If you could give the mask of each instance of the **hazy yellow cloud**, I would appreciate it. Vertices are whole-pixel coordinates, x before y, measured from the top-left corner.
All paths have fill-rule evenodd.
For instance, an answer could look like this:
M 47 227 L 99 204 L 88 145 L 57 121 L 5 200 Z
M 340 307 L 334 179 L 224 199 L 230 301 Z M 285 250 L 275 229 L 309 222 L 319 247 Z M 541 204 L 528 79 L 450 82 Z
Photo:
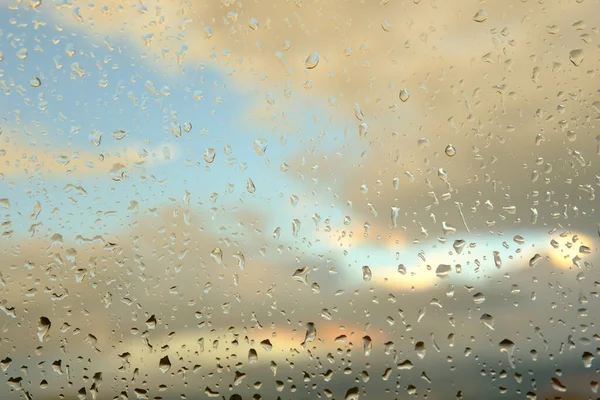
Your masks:
M 137 169 L 148 167 L 168 162 L 177 156 L 176 147 L 170 143 L 155 147 L 137 146 L 124 146 L 119 149 L 112 149 L 108 151 L 104 147 L 96 152 L 52 145 L 47 145 L 36 141 L 24 142 L 10 136 L 2 135 L 0 139 L 0 173 L 7 179 L 22 179 L 33 176 L 42 176 L 47 179 L 59 179 L 67 177 L 75 177 L 79 178 L 107 176 L 114 180 L 120 180 Z

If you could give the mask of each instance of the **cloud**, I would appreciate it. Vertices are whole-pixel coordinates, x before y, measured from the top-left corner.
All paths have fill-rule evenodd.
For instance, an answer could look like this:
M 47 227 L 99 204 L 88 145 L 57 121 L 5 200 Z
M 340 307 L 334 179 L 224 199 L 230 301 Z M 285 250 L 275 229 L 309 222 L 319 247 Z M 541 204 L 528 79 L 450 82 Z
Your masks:
M 109 177 L 114 180 L 121 180 L 127 175 L 133 173 L 138 169 L 149 168 L 172 161 L 178 156 L 176 144 L 168 143 L 153 147 L 142 145 L 137 146 L 131 145 L 109 148 L 104 146 L 96 152 L 88 150 L 79 150 L 68 145 L 62 147 L 38 140 L 33 134 L 28 142 L 22 141 L 14 129 L 12 134 L 0 134 L 0 173 L 7 179 L 24 179 L 25 177 L 40 176 L 46 179 Z

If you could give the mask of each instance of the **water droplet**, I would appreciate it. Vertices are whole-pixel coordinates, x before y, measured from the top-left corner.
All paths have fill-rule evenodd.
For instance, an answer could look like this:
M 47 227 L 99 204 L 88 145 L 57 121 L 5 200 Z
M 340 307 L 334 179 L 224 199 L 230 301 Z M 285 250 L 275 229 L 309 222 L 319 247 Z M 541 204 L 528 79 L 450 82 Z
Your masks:
M 442 223 L 442 230 L 444 235 L 452 235 L 456 233 L 457 232 L 456 228 L 448 224 L 444 221 Z
M 262 346 L 265 351 L 269 352 L 272 350 L 273 346 L 269 339 L 265 339 L 260 342 L 261 348 Z
M 169 371 L 171 367 L 171 363 L 168 356 L 164 356 L 166 357 L 161 358 L 159 362 L 159 368 L 160 370 L 163 374 Z
M 582 356 L 582 360 L 585 368 L 591 368 L 593 360 L 595 358 L 593 354 L 589 352 L 584 352 Z
M 395 229 L 397 226 L 397 220 L 399 216 L 400 209 L 401 208 L 392 206 L 391 209 L 391 217 L 392 225 Z
M 422 148 L 426 148 L 430 146 L 430 141 L 426 138 L 422 137 L 417 140 L 417 144 L 419 148 L 424 149 Z
M 113 131 L 112 135 L 114 139 L 119 141 L 123 139 L 128 135 L 127 131 L 120 129 Z
M 299 231 L 301 227 L 301 222 L 297 219 L 293 219 L 292 224 L 292 229 L 293 235 L 294 237 L 298 237 Z
M 253 17 L 249 19 L 249 25 L 248 25 L 251 29 L 256 31 L 257 30 L 259 29 L 259 23 L 257 19 Z
M 463 240 L 455 240 L 453 244 L 453 248 L 459 256 L 462 252 L 466 244 L 467 243 Z
M 359 400 L 359 388 L 357 387 L 353 387 L 349 389 L 348 389 L 345 395 L 345 400 Z
M 156 328 L 157 322 L 155 315 L 152 315 L 146 322 L 146 326 L 150 329 L 152 330 Z
M 213 260 L 219 264 L 221 264 L 223 260 L 223 253 L 221 248 L 217 247 L 216 247 L 211 251 L 210 255 Z
M 316 341 L 315 340 L 317 335 L 317 331 L 314 323 L 309 321 L 306 325 L 306 331 L 305 338 L 301 345 L 304 347 L 307 343 Z
M 451 265 L 444 264 L 440 264 L 436 269 L 436 275 L 440 278 L 444 278 L 448 277 L 451 271 L 452 270 Z
M 310 268 L 306 266 L 301 268 L 300 268 L 295 271 L 292 277 L 292 279 L 307 285 L 308 283 L 307 278 L 308 280 L 308 275 L 310 272 Z
M 254 150 L 258 155 L 263 156 L 265 153 L 267 149 L 268 145 L 268 141 L 265 139 L 256 139 L 254 142 Z
M 38 330 L 37 334 L 39 342 L 43 342 L 46 338 L 51 327 L 51 322 L 47 317 L 43 316 L 39 318 L 38 326 Z
M 293 207 L 295 207 L 297 206 L 299 201 L 299 197 L 296 195 L 291 195 L 290 198 L 290 202 Z
M 234 252 L 232 256 L 238 260 L 238 267 L 241 269 L 239 270 L 244 270 L 245 268 L 245 257 L 243 253 L 240 251 L 238 250 Z
M 40 78 L 38 77 L 33 77 L 30 81 L 30 86 L 35 88 L 40 87 L 42 83 Z
M 518 235 L 516 235 L 513 237 L 513 241 L 518 244 L 520 245 L 524 245 L 525 244 L 525 240 L 522 236 Z
M 362 122 L 364 121 L 364 117 L 363 113 L 359 104 L 355 103 L 353 108 L 355 117 L 360 121 Z
M 239 371 L 236 371 L 235 373 L 235 377 L 233 383 L 234 386 L 237 386 L 242 383 L 242 381 L 246 378 L 247 374 Z M 241 400 L 241 397 L 240 398 Z
M 479 9 L 475 15 L 474 14 L 473 20 L 480 23 L 486 21 L 488 18 L 488 14 L 486 10 L 480 9 L 480 11 Z
M 406 89 L 401 89 L 399 93 L 399 97 L 402 102 L 405 102 L 409 100 L 410 96 L 411 96 L 409 91 Z
M 16 54 L 17 58 L 21 59 L 22 60 L 27 58 L 28 54 L 28 50 L 26 48 L 22 48 L 18 50 Z
M 570 61 L 571 61 L 574 66 L 579 66 L 584 60 L 584 53 L 583 49 L 575 49 L 570 51 L 569 56 Z
M 369 132 L 369 127 L 367 123 L 366 122 L 362 122 L 364 123 L 359 124 L 359 135 L 361 139 L 365 139 L 367 135 Z
M 515 368 L 514 359 L 514 354 L 515 344 L 511 341 L 508 339 L 504 339 L 499 343 L 500 351 L 503 352 L 507 353 L 508 359 L 510 365 L 513 369 Z
M 192 130 L 192 126 L 191 122 L 187 121 L 183 124 L 183 128 L 186 133 L 188 133 Z
M 370 356 L 372 349 L 372 340 L 370 336 L 367 335 L 363 337 L 363 345 L 364 355 L 366 356 Z
M 567 387 L 557 378 L 556 377 L 552 377 L 551 380 L 553 389 L 560 392 L 565 392 L 567 391 Z
M 500 269 L 502 266 L 502 261 L 500 253 L 498 251 L 494 251 L 493 253 L 494 261 L 496 268 Z
M 489 328 L 489 329 L 494 330 L 494 318 L 490 314 L 484 313 L 480 318 L 480 320 L 483 324 Z
M 535 254 L 529 261 L 529 266 L 531 267 L 535 267 L 539 261 L 542 257 L 540 254 Z
M 207 148 L 204 153 L 203 156 L 204 160 L 209 164 L 213 162 L 216 156 L 216 152 L 215 149 L 211 148 Z
M 424 358 L 426 354 L 426 350 L 424 342 L 420 341 L 415 344 L 415 351 L 420 359 L 424 359 Z
M 474 295 L 473 294 L 473 299 L 476 304 L 482 304 L 486 299 L 484 294 L 480 292 L 479 292 Z
M 319 61 L 319 56 L 317 52 L 313 52 L 313 53 L 309 55 L 305 62 L 305 65 L 306 69 L 313 69 L 318 65 Z
M 248 350 L 248 360 L 249 364 L 257 363 L 258 361 L 258 355 L 256 350 L 252 348 Z
M 367 282 L 371 280 L 372 278 L 372 272 L 369 266 L 363 266 L 362 269 L 362 276 L 364 281 Z
M 254 183 L 251 178 L 248 178 L 247 183 L 247 189 L 248 193 L 253 194 L 256 192 L 256 188 Z
M 103 133 L 100 131 L 96 130 L 92 130 L 89 135 L 89 139 L 93 146 L 97 147 L 100 146 Z
M 448 157 L 452 157 L 456 155 L 456 150 L 452 144 L 448 144 L 445 149 L 445 153 Z

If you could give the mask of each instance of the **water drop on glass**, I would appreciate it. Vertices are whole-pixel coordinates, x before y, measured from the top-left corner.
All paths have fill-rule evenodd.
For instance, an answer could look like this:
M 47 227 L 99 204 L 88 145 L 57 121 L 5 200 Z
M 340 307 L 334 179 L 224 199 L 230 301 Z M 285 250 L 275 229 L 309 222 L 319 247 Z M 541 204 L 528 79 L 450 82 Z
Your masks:
M 313 53 L 309 55 L 305 62 L 305 65 L 306 69 L 313 69 L 318 65 L 319 61 L 319 57 L 318 53 L 314 52 Z
M 410 96 L 411 96 L 409 91 L 406 89 L 401 89 L 399 93 L 399 97 L 402 102 L 405 102 L 409 100 Z
M 452 144 L 448 144 L 445 149 L 445 153 L 448 157 L 452 157 L 456 155 L 456 150 Z
M 583 49 L 575 49 L 569 52 L 569 58 L 571 62 L 574 66 L 579 66 L 584 60 L 584 53 Z
M 362 276 L 364 281 L 367 282 L 371 280 L 372 278 L 372 272 L 369 266 L 363 266 L 362 269 Z
M 486 10 L 481 9 L 474 15 L 473 20 L 480 23 L 486 21 L 488 17 L 488 14 Z
M 216 152 L 215 149 L 211 148 L 207 148 L 204 153 L 203 156 L 204 160 L 209 164 L 213 162 L 216 156 Z

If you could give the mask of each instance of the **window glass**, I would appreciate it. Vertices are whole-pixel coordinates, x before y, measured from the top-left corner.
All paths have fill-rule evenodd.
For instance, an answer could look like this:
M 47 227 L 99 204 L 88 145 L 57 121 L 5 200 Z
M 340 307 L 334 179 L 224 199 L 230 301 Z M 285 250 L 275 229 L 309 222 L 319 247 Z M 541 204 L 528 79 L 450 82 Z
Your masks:
M 0 359 L 2 399 L 369 399 L 594 399 L 599 397 L 599 227 L 597 191 L 600 184 L 600 93 L 597 0 L 450 0 L 154 0 L 85 2 L 77 0 L 0 0 Z

